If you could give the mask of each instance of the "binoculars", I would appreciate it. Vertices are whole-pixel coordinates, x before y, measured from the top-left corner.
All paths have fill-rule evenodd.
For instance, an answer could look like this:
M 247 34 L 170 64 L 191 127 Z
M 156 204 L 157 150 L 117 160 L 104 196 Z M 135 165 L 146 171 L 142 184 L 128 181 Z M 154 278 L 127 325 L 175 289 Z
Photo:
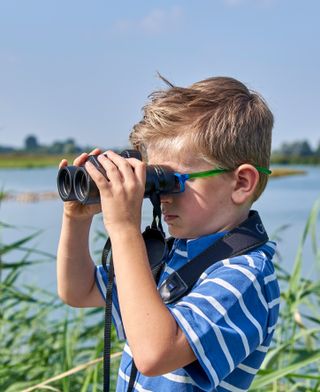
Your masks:
M 57 177 L 57 184 L 59 195 L 63 201 L 77 201 L 86 205 L 100 203 L 100 194 L 96 185 L 86 170 L 84 166 L 67 166 L 59 169 Z M 144 198 L 150 197 L 154 193 L 162 194 L 174 192 L 177 186 L 177 180 L 174 172 L 168 170 L 161 166 L 153 165 L 148 165 L 146 169 L 146 180 Z M 124 150 L 119 154 L 123 157 L 128 158 L 133 157 L 141 160 L 141 154 L 136 150 Z M 88 159 L 102 174 L 106 176 L 106 172 L 99 162 L 96 155 L 91 155 Z

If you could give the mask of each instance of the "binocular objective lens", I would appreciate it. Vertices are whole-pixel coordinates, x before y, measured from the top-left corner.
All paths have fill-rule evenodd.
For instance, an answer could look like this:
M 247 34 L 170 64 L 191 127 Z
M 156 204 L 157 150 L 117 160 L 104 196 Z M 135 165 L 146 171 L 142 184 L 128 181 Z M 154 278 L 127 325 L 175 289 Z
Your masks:
M 60 192 L 62 193 L 63 197 L 67 197 L 66 198 L 70 195 L 72 188 L 71 190 L 72 184 L 70 174 L 67 170 L 62 170 L 60 174 L 59 180 L 60 184 L 59 183 Z
M 89 190 L 89 185 L 86 174 L 83 170 L 79 170 L 76 172 L 74 184 L 75 186 L 75 192 L 77 196 L 78 200 L 82 202 L 87 199 Z
M 84 199 L 87 195 L 88 191 L 88 183 L 85 175 L 83 173 L 80 178 L 80 182 L 79 186 L 81 195 Z
M 63 191 L 65 194 L 69 194 L 71 189 L 71 183 L 70 179 L 68 175 L 66 175 L 65 177 L 64 175 L 63 182 Z

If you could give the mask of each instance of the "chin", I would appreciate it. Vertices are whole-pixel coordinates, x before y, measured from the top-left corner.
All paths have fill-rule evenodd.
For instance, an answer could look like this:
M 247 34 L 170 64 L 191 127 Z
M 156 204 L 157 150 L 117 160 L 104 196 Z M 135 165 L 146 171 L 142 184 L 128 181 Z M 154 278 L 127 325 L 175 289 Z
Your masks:
M 197 236 L 195 235 L 193 235 L 189 232 L 185 231 L 186 230 L 180 229 L 180 230 L 176 228 L 169 227 L 168 230 L 170 235 L 175 238 L 180 239 L 190 239 L 197 238 Z
M 170 235 L 171 236 L 175 238 L 181 239 L 182 238 L 188 238 L 185 235 L 184 231 L 182 230 L 178 230 L 180 229 L 170 226 L 168 226 L 168 230 Z

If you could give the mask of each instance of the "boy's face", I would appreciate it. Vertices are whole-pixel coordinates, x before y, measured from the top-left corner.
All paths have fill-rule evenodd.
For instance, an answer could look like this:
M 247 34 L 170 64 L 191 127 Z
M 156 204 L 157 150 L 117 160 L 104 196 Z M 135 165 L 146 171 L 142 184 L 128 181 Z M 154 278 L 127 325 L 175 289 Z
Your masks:
M 225 173 L 212 177 L 191 179 L 186 181 L 185 185 L 185 189 L 184 193 L 161 195 L 161 204 L 164 221 L 167 223 L 170 234 L 176 238 L 195 238 L 204 235 L 229 229 L 239 223 L 236 220 L 237 213 L 236 208 L 231 198 L 233 182 L 232 173 Z M 166 155 L 148 151 L 148 164 L 156 165 L 160 165 L 179 173 L 190 173 L 209 170 L 215 168 L 205 161 L 197 159 L 192 153 L 176 159 L 170 155 L 166 160 Z

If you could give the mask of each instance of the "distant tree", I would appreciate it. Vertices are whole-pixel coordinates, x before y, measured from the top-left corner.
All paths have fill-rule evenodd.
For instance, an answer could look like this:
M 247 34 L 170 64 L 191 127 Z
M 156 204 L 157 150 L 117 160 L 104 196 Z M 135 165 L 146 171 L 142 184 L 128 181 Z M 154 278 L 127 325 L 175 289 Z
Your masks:
M 298 147 L 298 151 L 297 151 L 299 155 L 304 157 L 308 156 L 312 156 L 313 155 L 313 151 L 308 141 L 302 141 Z
M 8 153 L 13 152 L 16 150 L 12 147 L 6 146 L 2 146 L 1 144 L 0 149 L 0 153 Z
M 302 140 L 304 141 L 298 141 L 291 143 L 285 143 L 281 146 L 280 153 L 287 156 L 308 157 L 313 155 L 314 154 L 310 145 L 307 140 Z
M 315 155 L 318 157 L 320 157 L 320 140 L 317 147 L 315 150 Z
M 68 154 L 70 154 L 75 153 L 77 148 L 75 143 L 74 139 L 69 139 L 64 142 L 63 151 L 63 153 Z
M 64 145 L 64 143 L 56 141 L 48 148 L 48 152 L 54 154 L 59 154 L 63 153 Z
M 29 151 L 31 150 L 35 150 L 39 148 L 39 145 L 36 136 L 32 135 L 30 135 L 25 138 L 25 149 Z

